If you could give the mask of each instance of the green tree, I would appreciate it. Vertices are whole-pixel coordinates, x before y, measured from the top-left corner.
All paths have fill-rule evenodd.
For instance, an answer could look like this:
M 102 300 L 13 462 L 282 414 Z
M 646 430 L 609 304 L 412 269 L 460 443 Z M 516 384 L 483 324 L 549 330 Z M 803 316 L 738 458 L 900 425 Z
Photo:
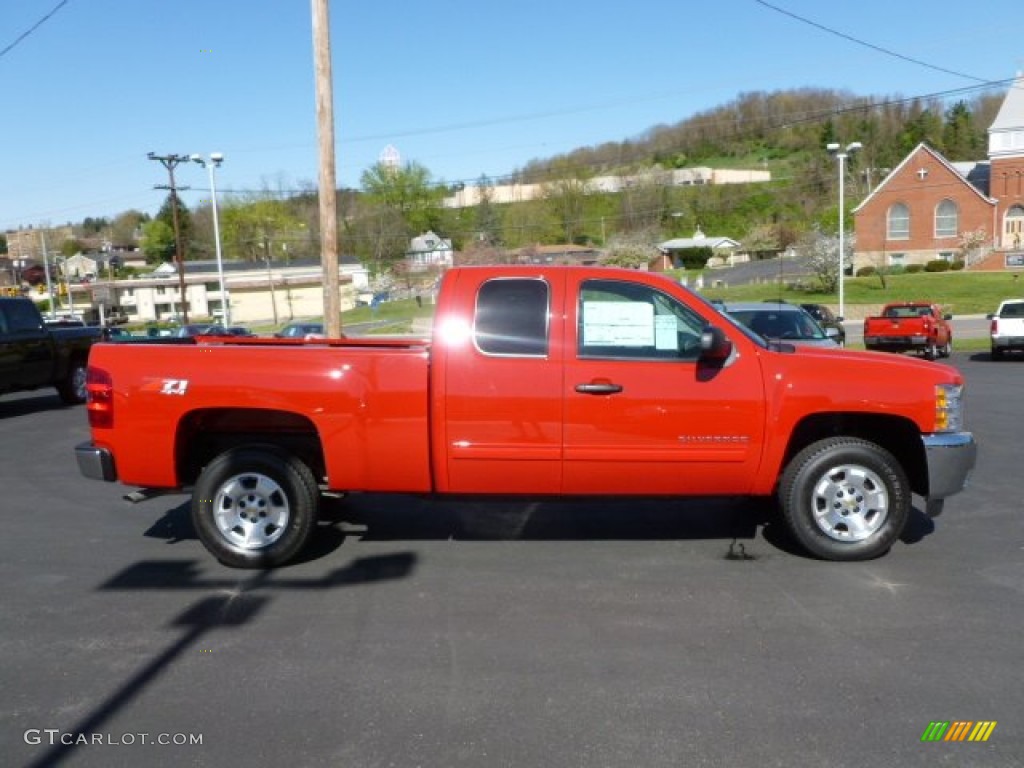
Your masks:
M 66 257 L 70 257 L 75 255 L 84 251 L 84 246 L 82 242 L 75 238 L 70 238 L 63 241 L 60 246 L 60 254 Z
M 975 128 L 973 116 L 965 101 L 959 101 L 950 108 L 946 113 L 942 136 L 942 149 L 947 158 L 954 161 L 970 160 L 975 159 L 982 142 L 981 136 Z
M 423 166 L 413 161 L 398 168 L 379 163 L 364 171 L 360 181 L 365 196 L 370 203 L 381 205 L 399 214 L 405 221 L 412 232 L 419 233 L 438 228 L 441 220 L 442 201 L 445 195 L 445 188 L 431 183 L 431 173 Z
M 499 211 L 492 201 L 493 195 L 493 186 L 487 177 L 481 177 L 477 184 L 480 191 L 480 200 L 474 210 L 474 242 L 480 245 L 492 246 L 500 244 L 502 240 L 501 231 L 501 219 Z
M 155 264 L 166 261 L 173 261 L 176 253 L 173 228 L 161 219 L 154 219 L 143 224 L 142 229 L 141 247 L 148 263 Z
M 550 212 L 560 223 L 565 243 L 576 243 L 582 241 L 586 225 L 585 213 L 590 173 L 585 167 L 567 162 L 562 162 L 555 165 L 550 172 L 552 178 L 543 185 L 542 196 Z
M 561 223 L 541 200 L 532 200 L 508 206 L 504 211 L 502 224 L 503 238 L 506 247 L 515 249 L 537 244 L 555 244 L 561 240 Z
M 219 208 L 223 244 L 226 251 L 246 261 L 257 262 L 268 258 L 275 259 L 287 258 L 287 251 L 281 247 L 295 237 L 296 233 L 302 231 L 302 221 L 292 214 L 284 201 L 264 196 L 257 199 L 231 199 Z
M 142 225 L 150 219 L 148 215 L 136 210 L 129 210 L 115 216 L 110 226 L 110 242 L 116 248 L 130 249 L 135 247 L 138 243 Z
M 175 231 L 174 224 L 174 211 L 172 206 L 177 205 L 178 225 L 178 235 L 180 239 L 177 251 L 172 252 L 172 258 L 178 254 L 185 261 L 188 257 L 188 244 L 192 241 L 193 231 L 193 224 L 191 215 L 188 208 L 175 193 L 169 193 L 154 219 L 161 221 L 169 227 L 172 233 L 172 239 Z
M 0 233 L 0 254 L 8 254 L 8 244 L 6 236 Z

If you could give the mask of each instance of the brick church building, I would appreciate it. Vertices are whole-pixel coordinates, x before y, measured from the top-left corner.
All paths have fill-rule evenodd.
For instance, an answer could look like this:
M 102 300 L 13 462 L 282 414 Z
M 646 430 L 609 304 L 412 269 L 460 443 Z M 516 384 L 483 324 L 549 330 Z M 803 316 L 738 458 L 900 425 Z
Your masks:
M 988 158 L 982 161 L 951 162 L 922 142 L 853 210 L 856 242 L 853 258 L 854 271 L 865 266 L 883 267 L 925 263 L 937 259 L 951 261 L 964 259 L 969 270 L 1024 270 L 1024 93 L 1024 75 L 1018 74 L 988 132 Z

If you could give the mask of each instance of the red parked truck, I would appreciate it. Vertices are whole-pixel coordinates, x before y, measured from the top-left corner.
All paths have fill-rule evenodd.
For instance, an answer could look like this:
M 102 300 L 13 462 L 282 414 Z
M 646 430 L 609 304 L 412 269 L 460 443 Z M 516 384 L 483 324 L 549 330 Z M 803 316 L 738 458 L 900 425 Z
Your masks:
M 904 529 L 915 492 L 936 515 L 946 497 L 963 489 L 976 458 L 976 441 L 962 426 L 962 376 L 950 367 L 904 358 L 763 341 L 666 276 L 602 267 L 470 267 L 450 269 L 442 280 L 431 339 L 186 339 L 174 344 L 101 344 L 94 348 L 88 372 L 90 441 L 75 448 L 80 470 L 87 477 L 156 489 L 192 489 L 192 521 L 203 544 L 224 564 L 263 568 L 286 563 L 302 549 L 315 525 L 321 491 L 549 497 L 775 495 L 794 537 L 815 557 L 857 561 L 885 553 Z
M 948 357 L 952 354 L 953 332 L 949 322 L 953 315 L 944 313 L 938 305 L 921 302 L 901 302 L 884 305 L 880 315 L 866 318 L 864 322 L 863 339 L 866 350 L 901 352 L 917 352 L 931 361 L 939 357 Z

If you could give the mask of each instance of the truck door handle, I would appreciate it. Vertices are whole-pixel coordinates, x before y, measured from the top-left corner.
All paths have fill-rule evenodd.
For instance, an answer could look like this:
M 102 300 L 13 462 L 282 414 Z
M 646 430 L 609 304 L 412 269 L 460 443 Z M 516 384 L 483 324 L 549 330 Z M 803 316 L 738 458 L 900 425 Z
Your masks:
M 624 386 L 608 382 L 593 382 L 585 384 L 578 384 L 574 387 L 576 391 L 583 394 L 613 394 L 622 392 Z

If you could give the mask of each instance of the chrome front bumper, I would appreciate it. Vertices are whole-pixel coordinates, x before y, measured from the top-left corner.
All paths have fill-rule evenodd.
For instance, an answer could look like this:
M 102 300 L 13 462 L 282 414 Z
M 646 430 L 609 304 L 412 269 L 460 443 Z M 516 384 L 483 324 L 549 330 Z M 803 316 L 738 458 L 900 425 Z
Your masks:
M 975 466 L 977 454 L 977 445 L 972 434 L 967 432 L 929 434 L 923 437 L 928 473 L 929 489 L 927 497 L 929 501 L 940 500 L 960 492 L 968 485 L 971 473 Z

